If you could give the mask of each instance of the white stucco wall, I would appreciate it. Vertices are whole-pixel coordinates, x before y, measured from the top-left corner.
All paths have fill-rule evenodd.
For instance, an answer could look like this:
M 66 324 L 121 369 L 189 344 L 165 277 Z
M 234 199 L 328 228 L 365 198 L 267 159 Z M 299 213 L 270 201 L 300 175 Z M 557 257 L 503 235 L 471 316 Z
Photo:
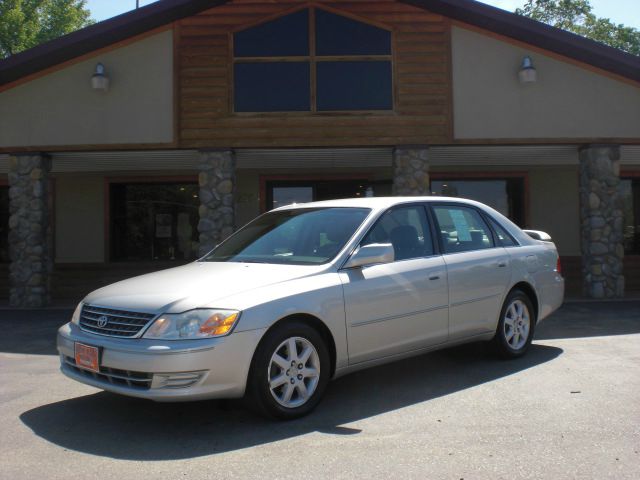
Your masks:
M 0 93 L 0 147 L 32 147 L 36 146 L 165 143 L 173 141 L 173 35 L 169 30 L 75 64 Z M 94 91 L 89 82 L 98 62 L 103 63 L 111 80 L 111 89 L 107 92 Z
M 456 139 L 517 139 L 591 138 L 595 139 L 616 138 L 640 138 L 640 88 L 595 72 L 477 32 L 454 26 L 452 32 L 454 135 Z M 531 55 L 538 74 L 538 83 L 524 85 L 519 83 L 517 74 L 524 55 Z

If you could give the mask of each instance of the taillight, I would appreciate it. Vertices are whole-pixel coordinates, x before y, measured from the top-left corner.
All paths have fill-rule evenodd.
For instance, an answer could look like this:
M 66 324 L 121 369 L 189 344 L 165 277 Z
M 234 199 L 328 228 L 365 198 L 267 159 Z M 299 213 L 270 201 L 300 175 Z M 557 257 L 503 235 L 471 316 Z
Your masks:
M 561 261 L 559 256 L 557 259 L 556 270 L 559 274 L 562 274 Z

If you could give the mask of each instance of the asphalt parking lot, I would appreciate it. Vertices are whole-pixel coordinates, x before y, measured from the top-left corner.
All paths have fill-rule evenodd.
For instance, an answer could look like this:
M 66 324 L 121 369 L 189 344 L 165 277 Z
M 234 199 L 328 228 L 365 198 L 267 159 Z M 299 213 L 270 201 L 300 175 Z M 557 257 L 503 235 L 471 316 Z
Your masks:
M 55 329 L 70 316 L 70 311 L 0 311 L 0 479 L 147 478 L 151 479 L 244 478 L 346 478 L 487 479 L 640 478 L 640 302 L 571 303 L 540 325 L 531 353 L 517 361 L 501 361 L 489 356 L 482 345 L 470 345 L 439 352 L 350 375 L 332 383 L 319 409 L 308 418 L 286 423 L 269 422 L 243 409 L 239 402 L 202 402 L 187 404 L 156 404 L 105 393 L 69 380 L 59 373 L 54 343 Z

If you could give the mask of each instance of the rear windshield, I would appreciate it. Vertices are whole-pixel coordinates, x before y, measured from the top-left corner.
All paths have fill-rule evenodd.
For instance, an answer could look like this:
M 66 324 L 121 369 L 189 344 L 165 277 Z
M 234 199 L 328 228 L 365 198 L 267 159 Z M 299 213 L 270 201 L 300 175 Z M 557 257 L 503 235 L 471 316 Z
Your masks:
M 205 257 L 201 261 L 289 264 L 309 265 L 326 263 L 334 258 L 344 246 L 369 214 L 371 209 L 359 208 L 302 208 L 292 210 L 274 211 L 259 217 L 230 237 Z

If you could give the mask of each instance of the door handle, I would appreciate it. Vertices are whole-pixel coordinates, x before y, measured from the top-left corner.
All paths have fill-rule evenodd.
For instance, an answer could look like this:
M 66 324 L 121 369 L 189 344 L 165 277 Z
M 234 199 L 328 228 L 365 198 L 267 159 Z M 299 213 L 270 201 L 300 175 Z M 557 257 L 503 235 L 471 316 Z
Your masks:
M 505 261 L 499 261 L 497 265 L 499 268 L 503 268 L 507 266 L 507 262 Z
M 429 280 L 436 280 L 440 279 L 440 276 L 436 274 L 434 275 L 429 276 Z

